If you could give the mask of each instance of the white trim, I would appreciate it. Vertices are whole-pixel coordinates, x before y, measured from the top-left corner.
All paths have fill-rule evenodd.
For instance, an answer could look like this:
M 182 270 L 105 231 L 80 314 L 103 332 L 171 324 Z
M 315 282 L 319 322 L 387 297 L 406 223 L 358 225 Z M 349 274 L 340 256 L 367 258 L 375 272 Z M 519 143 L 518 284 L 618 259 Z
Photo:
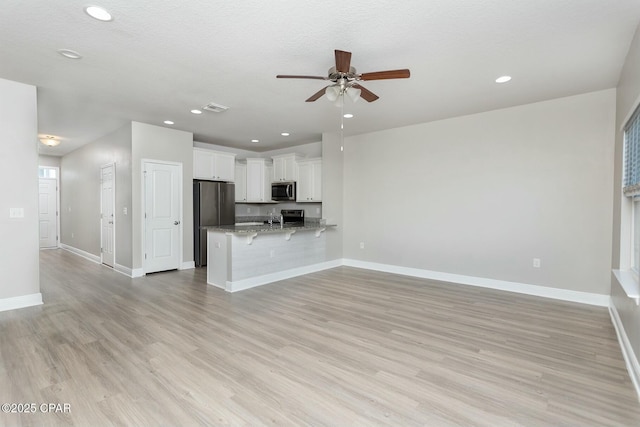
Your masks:
M 60 248 L 68 251 L 74 254 L 82 257 L 90 261 L 97 263 L 97 264 L 101 264 L 101 260 L 100 256 L 94 255 L 87 252 L 71 246 L 61 243 Z
M 179 270 L 195 269 L 195 261 L 188 261 L 186 262 L 182 262 L 180 267 Z
M 141 268 L 136 268 L 132 269 L 131 277 L 133 278 L 137 278 L 145 276 L 144 270 Z
M 616 332 L 619 344 L 621 348 L 625 364 L 639 400 L 640 400 L 640 364 L 635 354 L 627 335 L 625 331 L 617 310 L 613 302 L 609 306 L 609 310 L 613 325 Z
M 351 259 L 343 259 L 343 265 L 353 267 L 379 271 L 453 283 L 482 287 L 537 296 L 604 307 L 610 306 L 610 295 L 598 294 L 554 288 L 550 287 L 477 277 L 419 269 L 363 261 Z
M 634 300 L 636 305 L 640 305 L 640 287 L 638 282 L 634 275 L 631 271 L 625 270 L 618 270 L 614 269 L 613 272 L 616 279 L 625 292 L 628 297 Z
M 108 168 L 112 168 L 112 197 L 113 219 L 112 235 L 113 249 L 113 267 L 117 272 L 116 264 L 116 218 L 117 214 L 116 201 L 116 163 L 112 162 L 100 166 L 100 187 L 99 191 L 100 201 L 100 218 L 99 222 L 100 236 L 100 244 L 101 248 L 100 255 L 100 263 L 104 265 L 103 254 L 103 227 L 102 221 L 104 220 L 103 207 L 102 202 L 103 204 L 103 189 L 102 185 L 103 169 Z M 110 267 L 108 264 L 104 264 Z
M 623 132 L 625 127 L 628 123 L 630 119 L 635 112 L 638 107 L 640 107 L 640 94 L 635 100 L 632 105 L 630 110 L 627 114 L 624 119 L 621 123 L 619 130 L 621 132 Z
M 278 272 L 236 281 L 227 281 L 225 286 L 208 282 L 208 284 L 214 286 L 224 289 L 229 292 L 235 292 L 291 278 L 324 270 L 342 266 L 342 260 L 334 260 L 291 269 Z
M 129 277 L 133 277 L 132 274 L 132 269 L 128 267 L 123 266 L 114 262 L 114 266 L 113 268 L 115 271 L 120 273 Z M 106 264 L 104 265 L 108 267 Z
M 5 311 L 29 307 L 43 304 L 42 295 L 41 293 L 35 293 L 16 297 L 0 299 L 0 312 Z

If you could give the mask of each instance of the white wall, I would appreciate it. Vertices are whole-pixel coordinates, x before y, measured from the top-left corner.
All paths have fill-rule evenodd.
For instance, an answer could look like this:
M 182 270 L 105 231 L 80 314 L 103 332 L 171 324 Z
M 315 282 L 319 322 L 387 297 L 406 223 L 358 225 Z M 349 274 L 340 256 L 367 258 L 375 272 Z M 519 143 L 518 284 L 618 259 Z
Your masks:
M 132 211 L 133 227 L 132 231 L 133 243 L 133 269 L 142 269 L 142 223 L 143 219 L 142 178 L 142 159 L 174 162 L 182 164 L 183 180 L 183 262 L 193 262 L 193 189 L 192 185 L 193 175 L 193 137 L 192 133 L 132 121 L 132 191 L 133 207 Z
M 615 90 L 598 92 L 346 138 L 344 155 L 344 258 L 462 275 L 607 295 L 610 287 L 613 150 Z M 532 258 L 541 258 L 541 269 L 532 268 Z
M 102 166 L 111 163 L 115 163 L 115 261 L 118 266 L 132 268 L 132 219 L 129 213 L 132 205 L 131 180 L 131 125 L 129 124 L 122 128 L 74 151 L 64 156 L 61 160 L 61 207 L 61 243 L 80 250 L 96 257 L 100 257 L 101 237 L 100 222 L 100 197 L 101 193 L 100 172 Z M 125 206 L 128 211 L 127 215 L 123 214 Z
M 39 278 L 38 193 L 37 114 L 36 87 L 7 80 L 0 79 L 0 138 L 4 154 L 0 158 L 0 234 L 0 310 L 36 304 L 41 302 Z M 24 218 L 9 218 L 10 208 L 23 208 Z
M 326 219 L 328 224 L 336 224 L 337 228 L 330 228 L 326 230 L 327 240 L 327 260 L 341 259 L 343 256 L 344 212 L 344 156 L 341 150 L 341 142 L 339 134 L 333 133 L 323 133 L 322 150 L 323 165 L 322 168 L 322 217 Z
M 61 163 L 61 157 L 58 156 L 40 155 L 38 157 L 38 165 L 40 166 L 57 167 L 59 168 Z
M 630 238 L 631 231 L 627 197 L 622 197 L 622 185 L 623 133 L 622 128 L 631 114 L 640 103 L 640 26 L 633 40 L 623 68 L 617 89 L 617 104 L 616 127 L 615 182 L 612 187 L 614 196 L 613 239 L 612 268 L 617 269 L 629 269 L 630 249 L 631 245 Z M 640 307 L 636 306 L 634 301 L 628 298 L 618 282 L 612 276 L 611 298 L 636 357 L 640 357 Z

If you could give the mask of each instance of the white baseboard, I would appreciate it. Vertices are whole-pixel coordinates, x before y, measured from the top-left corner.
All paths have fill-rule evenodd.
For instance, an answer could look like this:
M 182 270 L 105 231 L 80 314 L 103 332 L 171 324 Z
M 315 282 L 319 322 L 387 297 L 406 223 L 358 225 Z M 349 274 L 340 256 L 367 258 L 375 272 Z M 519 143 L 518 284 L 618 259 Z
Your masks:
M 614 304 L 612 302 L 609 306 L 609 311 L 618 339 L 629 375 L 636 391 L 638 398 L 640 402 L 640 363 L 637 358 L 625 331 L 617 310 Z
M 179 270 L 194 269 L 195 269 L 195 261 L 189 261 L 185 262 L 182 262 L 181 266 L 180 266 Z
M 10 298 L 0 299 L 0 312 L 5 311 L 23 308 L 29 307 L 43 304 L 42 295 L 41 293 L 35 293 L 37 294 L 32 294 L 15 297 Z
M 481 287 L 512 292 L 560 300 L 580 303 L 604 307 L 608 307 L 610 303 L 610 296 L 606 295 L 560 289 L 556 288 L 499 280 L 448 273 L 369 262 L 350 259 L 343 259 L 343 265 L 353 267 L 385 272 L 434 280 Z
M 62 243 L 61 242 L 60 247 L 61 248 L 82 257 L 86 259 L 96 263 L 101 264 L 101 260 L 100 256 L 92 254 L 74 247 Z
M 143 268 L 135 268 L 133 269 L 132 270 L 131 277 L 134 278 L 143 277 L 145 274 Z
M 126 267 L 116 263 L 113 268 L 114 268 L 115 271 L 120 273 L 129 277 L 132 277 L 132 269 L 128 267 Z
M 226 281 L 226 290 L 229 292 L 235 292 L 274 282 L 299 276 L 337 267 L 342 266 L 342 260 L 335 260 L 331 261 L 299 267 L 283 271 L 250 278 L 236 281 Z M 211 285 L 221 287 L 218 285 L 210 283 Z

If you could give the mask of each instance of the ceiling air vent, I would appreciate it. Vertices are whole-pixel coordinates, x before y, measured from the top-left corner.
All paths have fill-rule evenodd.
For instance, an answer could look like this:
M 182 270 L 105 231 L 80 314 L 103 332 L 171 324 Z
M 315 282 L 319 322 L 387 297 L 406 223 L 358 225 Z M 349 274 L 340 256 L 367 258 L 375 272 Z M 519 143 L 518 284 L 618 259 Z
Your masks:
M 219 113 L 223 112 L 229 109 L 229 107 L 218 104 L 211 102 L 203 107 L 203 109 L 209 111 Z

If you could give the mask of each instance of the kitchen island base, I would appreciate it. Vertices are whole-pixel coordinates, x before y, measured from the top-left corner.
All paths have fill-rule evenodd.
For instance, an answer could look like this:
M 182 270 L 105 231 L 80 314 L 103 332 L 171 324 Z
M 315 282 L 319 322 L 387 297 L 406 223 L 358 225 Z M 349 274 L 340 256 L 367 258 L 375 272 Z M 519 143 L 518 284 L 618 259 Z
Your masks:
M 312 229 L 308 228 L 287 231 L 267 233 L 235 233 L 213 228 L 208 230 L 207 236 L 208 242 L 207 283 L 230 292 L 238 291 L 293 277 L 339 266 L 339 260 L 327 261 L 325 228 Z

